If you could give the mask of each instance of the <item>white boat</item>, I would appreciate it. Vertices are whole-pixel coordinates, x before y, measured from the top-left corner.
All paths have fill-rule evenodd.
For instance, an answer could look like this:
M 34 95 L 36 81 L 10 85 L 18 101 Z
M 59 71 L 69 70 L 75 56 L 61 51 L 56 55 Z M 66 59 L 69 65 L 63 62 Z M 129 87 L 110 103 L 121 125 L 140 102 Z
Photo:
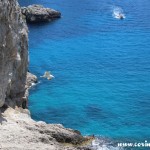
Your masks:
M 125 17 L 123 14 L 119 13 L 120 14 L 116 14 L 115 17 L 115 18 L 120 19 L 124 19 Z
M 114 9 L 113 12 L 113 17 L 117 19 L 121 19 L 119 20 L 125 19 L 125 14 L 124 14 L 122 9 L 118 7 Z

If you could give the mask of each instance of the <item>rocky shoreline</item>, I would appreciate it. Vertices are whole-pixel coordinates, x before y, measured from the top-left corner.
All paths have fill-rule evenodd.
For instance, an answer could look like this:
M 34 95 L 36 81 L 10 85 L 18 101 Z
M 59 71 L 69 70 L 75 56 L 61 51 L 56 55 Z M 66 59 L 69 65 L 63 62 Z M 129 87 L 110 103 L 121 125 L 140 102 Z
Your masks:
M 41 121 L 37 122 L 31 119 L 29 111 L 26 109 L 18 108 L 14 109 L 10 108 L 8 108 L 3 112 L 1 113 L 0 120 L 0 149 L 5 150 L 57 150 L 90 150 L 87 145 L 89 144 L 90 146 L 90 143 L 93 138 L 91 137 L 84 137 L 78 132 L 74 130 L 64 128 L 62 125 L 58 124 L 45 124 L 47 123 Z

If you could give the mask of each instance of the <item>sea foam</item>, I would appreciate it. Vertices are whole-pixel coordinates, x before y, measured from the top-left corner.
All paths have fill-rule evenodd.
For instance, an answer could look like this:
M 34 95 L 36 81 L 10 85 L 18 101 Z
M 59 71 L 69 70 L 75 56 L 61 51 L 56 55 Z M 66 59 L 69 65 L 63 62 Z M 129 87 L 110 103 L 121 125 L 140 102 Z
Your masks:
M 126 17 L 122 8 L 120 7 L 114 7 L 113 10 L 112 16 L 117 19 L 120 19 L 120 15 L 122 15 L 123 18 L 127 18 Z
M 98 137 L 100 138 L 96 138 L 96 139 L 92 141 L 92 146 L 91 146 L 93 150 L 123 150 L 123 148 L 119 147 L 116 146 L 113 141 L 110 140 L 102 137 Z

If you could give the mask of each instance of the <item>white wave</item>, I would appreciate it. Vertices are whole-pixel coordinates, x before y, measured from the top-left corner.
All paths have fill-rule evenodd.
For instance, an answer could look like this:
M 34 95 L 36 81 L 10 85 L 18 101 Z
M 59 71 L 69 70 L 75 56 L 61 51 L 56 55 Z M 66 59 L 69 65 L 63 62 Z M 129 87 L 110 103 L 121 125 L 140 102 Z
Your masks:
M 41 81 L 36 82 L 38 83 L 31 83 L 30 89 L 31 88 L 33 88 L 37 85 L 41 83 Z
M 112 142 L 106 140 L 108 139 L 99 138 L 101 139 L 97 138 L 96 139 L 92 141 L 92 146 L 90 147 L 94 150 L 123 150 L 123 148 L 117 147 L 115 147 L 112 143 Z
M 31 86 L 35 86 L 37 84 L 35 83 L 31 83 Z
M 124 13 L 122 8 L 118 7 L 116 7 L 113 9 L 113 13 L 112 16 L 117 19 L 125 19 L 126 17 Z

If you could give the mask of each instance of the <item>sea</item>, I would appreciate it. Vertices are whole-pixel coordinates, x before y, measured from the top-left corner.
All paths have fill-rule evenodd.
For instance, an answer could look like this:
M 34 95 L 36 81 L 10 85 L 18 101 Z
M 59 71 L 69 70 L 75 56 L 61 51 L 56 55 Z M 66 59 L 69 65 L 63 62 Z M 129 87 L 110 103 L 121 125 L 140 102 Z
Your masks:
M 38 76 L 38 84 L 30 89 L 29 108 L 31 112 L 32 118 L 38 121 L 41 120 L 50 123 L 54 123 L 63 124 L 65 127 L 80 130 L 83 135 L 94 135 L 98 138 L 94 145 L 96 150 L 106 150 L 123 149 L 115 146 L 117 142 L 129 143 L 142 142 L 150 142 L 150 0 L 19 0 L 20 6 L 26 6 L 32 4 L 38 4 L 58 10 L 62 13 L 62 17 L 49 23 L 28 24 L 29 30 L 29 54 L 30 56 L 29 71 Z M 41 77 L 45 71 L 50 71 L 55 77 L 51 81 Z M 144 147 L 125 147 L 128 149 L 145 150 L 150 148 Z M 117 16 L 123 14 L 123 20 Z

